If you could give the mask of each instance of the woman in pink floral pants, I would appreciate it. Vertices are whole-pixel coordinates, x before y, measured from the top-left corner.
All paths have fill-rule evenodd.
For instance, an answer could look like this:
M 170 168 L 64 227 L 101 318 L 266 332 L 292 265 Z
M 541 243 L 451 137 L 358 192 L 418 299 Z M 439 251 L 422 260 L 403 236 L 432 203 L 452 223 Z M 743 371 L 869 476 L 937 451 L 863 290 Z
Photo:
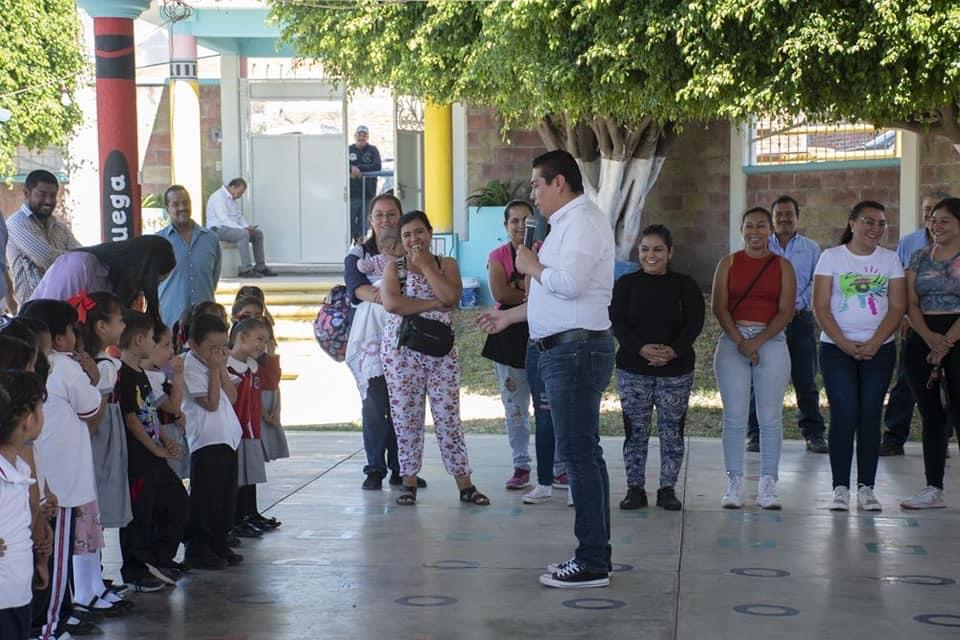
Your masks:
M 458 266 L 455 259 L 431 255 L 432 228 L 426 215 L 420 211 L 411 211 L 401 217 L 399 226 L 406 257 L 390 263 L 385 270 L 381 293 L 384 308 L 390 313 L 384 327 L 381 354 L 389 395 L 391 412 L 397 437 L 400 471 L 403 476 L 403 487 L 396 503 L 403 505 L 415 505 L 417 496 L 417 475 L 421 469 L 424 443 L 425 396 L 429 398 L 444 467 L 456 479 L 461 501 L 478 505 L 489 505 L 489 499 L 472 484 L 462 424 L 459 413 L 459 362 L 455 346 L 446 356 L 435 357 L 398 345 L 398 330 L 404 316 L 415 314 L 450 325 L 450 311 L 459 301 L 462 288 Z

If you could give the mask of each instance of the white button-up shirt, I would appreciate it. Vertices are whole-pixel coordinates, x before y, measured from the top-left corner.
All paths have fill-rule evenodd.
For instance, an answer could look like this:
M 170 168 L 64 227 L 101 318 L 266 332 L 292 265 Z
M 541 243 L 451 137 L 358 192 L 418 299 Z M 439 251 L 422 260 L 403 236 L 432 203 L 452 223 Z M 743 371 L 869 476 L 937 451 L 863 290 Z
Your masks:
M 0 560 L 0 610 L 21 607 L 29 603 L 32 597 L 31 586 L 33 574 L 33 549 L 30 526 L 31 522 L 31 514 L 29 502 L 29 488 L 34 482 L 30 477 L 30 469 L 26 462 L 17 456 L 14 465 L 0 455 L 0 539 L 3 539 L 7 548 L 4 556 Z
M 603 330 L 611 326 L 608 309 L 611 299 L 614 280 L 614 236 L 607 218 L 587 196 L 581 195 L 563 206 L 547 219 L 551 229 L 539 253 L 539 259 L 544 268 L 539 282 L 533 279 L 528 297 L 527 316 L 531 339 L 539 339 L 572 329 Z
M 206 446 L 225 444 L 236 450 L 242 437 L 242 430 L 236 414 L 225 392 L 221 388 L 218 409 L 214 412 L 208 411 L 196 401 L 207 396 L 209 379 L 209 369 L 194 353 L 188 352 L 184 357 L 184 378 L 185 392 L 181 407 L 186 420 L 186 435 L 190 452 L 194 452 Z
M 234 199 L 227 187 L 223 186 L 208 198 L 206 213 L 206 228 L 220 227 L 239 228 L 244 229 L 249 226 L 243 216 L 239 199 Z

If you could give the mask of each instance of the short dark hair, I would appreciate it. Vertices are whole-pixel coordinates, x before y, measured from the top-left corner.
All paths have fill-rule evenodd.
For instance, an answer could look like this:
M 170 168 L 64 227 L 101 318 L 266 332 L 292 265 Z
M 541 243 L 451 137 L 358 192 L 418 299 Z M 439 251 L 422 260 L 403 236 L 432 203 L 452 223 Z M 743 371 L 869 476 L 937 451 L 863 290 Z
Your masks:
M 78 313 L 71 305 L 64 301 L 52 299 L 34 299 L 25 303 L 19 312 L 19 317 L 36 319 L 44 323 L 47 327 L 52 337 L 65 335 L 68 327 L 75 327 L 78 321 Z
M 231 180 L 226 186 L 234 188 L 241 186 L 245 189 L 248 187 L 247 182 L 242 177 L 238 177 Z
M 59 187 L 59 182 L 55 175 L 49 171 L 41 169 L 37 169 L 30 172 L 27 176 L 24 182 L 25 189 L 31 190 L 41 183 L 53 185 Z
M 0 444 L 7 444 L 15 430 L 19 425 L 21 419 L 28 413 L 35 410 L 46 400 L 47 396 L 44 382 L 38 374 L 30 372 L 11 370 L 0 371 Z
M 177 184 L 173 184 L 164 191 L 164 195 L 163 197 L 165 207 L 169 202 L 169 198 L 172 193 L 180 191 L 187 193 L 189 198 L 189 193 L 187 189 L 182 185 Z
M 770 207 L 771 212 L 775 209 L 778 204 L 788 203 L 793 205 L 795 213 L 799 219 L 800 213 L 800 209 L 799 205 L 796 200 L 792 197 L 784 194 L 785 195 L 781 195 L 774 200 Z
M 155 343 L 159 343 L 160 340 L 164 333 L 168 332 L 172 332 L 171 328 L 164 324 L 162 320 L 158 318 L 154 318 L 153 335 L 153 339 Z
M 225 323 L 218 317 L 207 315 L 198 315 L 193 318 L 189 328 L 189 339 L 195 343 L 200 344 L 212 333 L 228 334 L 228 329 Z
M 743 224 L 747 216 L 754 213 L 761 213 L 765 215 L 771 227 L 773 226 L 773 219 L 770 210 L 760 206 L 756 206 L 749 209 L 744 212 L 741 218 L 741 227 Z
M 535 215 L 535 211 L 533 205 L 525 199 L 515 199 L 508 202 L 505 206 L 503 216 L 504 214 L 504 225 L 509 221 L 510 210 L 516 207 L 524 207 L 528 209 L 531 217 Z
M 562 150 L 554 150 L 537 156 L 533 161 L 533 169 L 540 169 L 540 175 L 546 183 L 550 183 L 558 175 L 562 175 L 573 193 L 582 194 L 584 190 L 582 175 L 574 157 L 569 152 Z
M 124 314 L 125 327 L 119 342 L 119 346 L 125 350 L 129 348 L 138 336 L 149 334 L 151 338 L 154 331 L 155 322 L 153 317 L 144 313 L 132 310 L 126 310 Z
M 50 371 L 50 365 L 45 353 L 40 350 L 39 335 L 51 333 L 46 323 L 38 319 L 19 316 L 12 318 L 0 318 L 0 335 L 18 338 L 31 345 L 36 349 L 37 354 L 34 369 L 45 383 Z
M 413 210 L 401 215 L 398 224 L 398 229 L 402 230 L 403 226 L 417 220 L 421 221 L 425 225 L 428 230 L 432 232 L 433 228 L 428 218 L 426 213 L 420 210 Z
M 35 360 L 37 353 L 36 347 L 24 340 L 16 337 L 4 335 L 0 335 L 0 369 L 20 370 L 24 370 Z
M 254 285 L 243 285 L 238 290 L 235 299 L 235 301 L 245 297 L 255 297 L 261 302 L 265 304 L 265 295 L 263 289 Z
M 672 233 L 667 226 L 660 224 L 653 224 L 644 228 L 641 233 L 641 238 L 652 235 L 659 236 L 667 247 L 669 249 L 673 249 Z

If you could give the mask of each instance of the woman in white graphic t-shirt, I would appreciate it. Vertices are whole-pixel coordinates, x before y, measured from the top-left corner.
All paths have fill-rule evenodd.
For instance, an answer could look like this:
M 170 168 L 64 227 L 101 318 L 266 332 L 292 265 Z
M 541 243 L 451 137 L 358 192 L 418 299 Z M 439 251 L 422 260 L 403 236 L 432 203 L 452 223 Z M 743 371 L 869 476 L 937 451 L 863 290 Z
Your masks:
M 886 232 L 886 222 L 883 204 L 864 200 L 852 208 L 840 245 L 823 251 L 815 270 L 813 304 L 816 317 L 823 330 L 820 339 L 820 365 L 830 407 L 829 447 L 834 489 L 830 510 L 844 511 L 849 509 L 851 467 L 855 440 L 857 457 L 857 500 L 861 511 L 881 511 L 881 504 L 873 493 L 879 453 L 883 401 L 890 382 L 896 358 L 894 334 L 902 319 L 906 308 L 904 271 L 896 253 L 879 246 Z

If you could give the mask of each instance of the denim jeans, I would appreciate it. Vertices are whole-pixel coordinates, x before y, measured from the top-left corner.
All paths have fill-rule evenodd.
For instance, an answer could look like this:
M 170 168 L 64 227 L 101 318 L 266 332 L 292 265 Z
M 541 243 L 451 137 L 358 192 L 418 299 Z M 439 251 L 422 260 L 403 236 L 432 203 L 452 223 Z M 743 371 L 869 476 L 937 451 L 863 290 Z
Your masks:
M 529 442 L 530 437 L 529 422 L 530 388 L 528 382 L 527 373 L 524 369 L 516 368 L 497 362 L 493 362 L 499 385 L 501 398 L 505 414 L 505 425 L 512 454 L 513 468 L 518 469 L 530 470 Z
M 761 475 L 768 475 L 777 480 L 782 441 L 782 429 L 783 399 L 790 373 L 790 357 L 783 332 L 764 342 L 758 351 L 759 362 L 755 365 L 738 351 L 737 346 L 726 334 L 721 334 L 715 353 L 714 370 L 723 406 L 723 421 L 722 442 L 726 472 L 730 476 L 743 475 L 744 457 L 744 437 L 749 415 L 751 384 L 754 391 L 760 433 Z M 743 338 L 752 338 L 763 331 L 763 327 L 755 326 L 738 327 Z
M 910 330 L 901 340 L 900 356 L 896 371 L 896 379 L 893 387 L 889 392 L 889 397 L 884 415 L 884 421 L 885 430 L 883 436 L 883 441 L 895 445 L 902 445 L 908 440 L 915 403 L 915 397 L 908 383 L 908 376 L 906 366 L 906 350 L 907 344 L 914 332 Z
M 857 467 L 857 485 L 874 486 L 878 462 L 884 397 L 890 382 L 896 359 L 895 342 L 889 342 L 881 347 L 871 360 L 856 360 L 831 343 L 820 342 L 820 365 L 830 407 L 829 453 L 833 478 L 833 487 L 842 486 L 849 487 L 854 445 L 856 439 Z
M 607 572 L 611 570 L 609 479 L 599 437 L 599 412 L 602 395 L 610 381 L 614 366 L 615 348 L 612 335 L 560 344 L 540 354 L 539 369 L 549 398 L 557 440 L 565 461 L 575 508 L 575 534 L 579 543 L 575 553 L 575 560 L 590 572 Z
M 388 470 L 399 473 L 399 467 L 396 437 L 390 411 L 389 398 L 385 377 L 381 376 L 369 380 L 367 395 L 363 402 L 362 413 L 362 422 L 363 444 L 368 463 L 363 470 L 364 474 L 376 473 L 384 477 Z
M 535 422 L 535 447 L 537 462 L 537 483 L 543 486 L 552 486 L 554 475 L 564 474 L 565 466 L 555 436 L 553 419 L 545 386 L 541 377 L 539 368 L 540 352 L 534 345 L 529 344 L 525 361 L 528 384 L 533 401 Z
M 791 361 L 790 378 L 795 390 L 799 412 L 798 424 L 803 438 L 823 437 L 825 430 L 825 423 L 819 407 L 819 391 L 816 384 L 817 356 L 816 323 L 812 312 L 804 310 L 797 312 L 785 329 L 786 342 Z M 755 440 L 759 432 L 754 397 L 751 389 L 751 394 L 748 439 Z

